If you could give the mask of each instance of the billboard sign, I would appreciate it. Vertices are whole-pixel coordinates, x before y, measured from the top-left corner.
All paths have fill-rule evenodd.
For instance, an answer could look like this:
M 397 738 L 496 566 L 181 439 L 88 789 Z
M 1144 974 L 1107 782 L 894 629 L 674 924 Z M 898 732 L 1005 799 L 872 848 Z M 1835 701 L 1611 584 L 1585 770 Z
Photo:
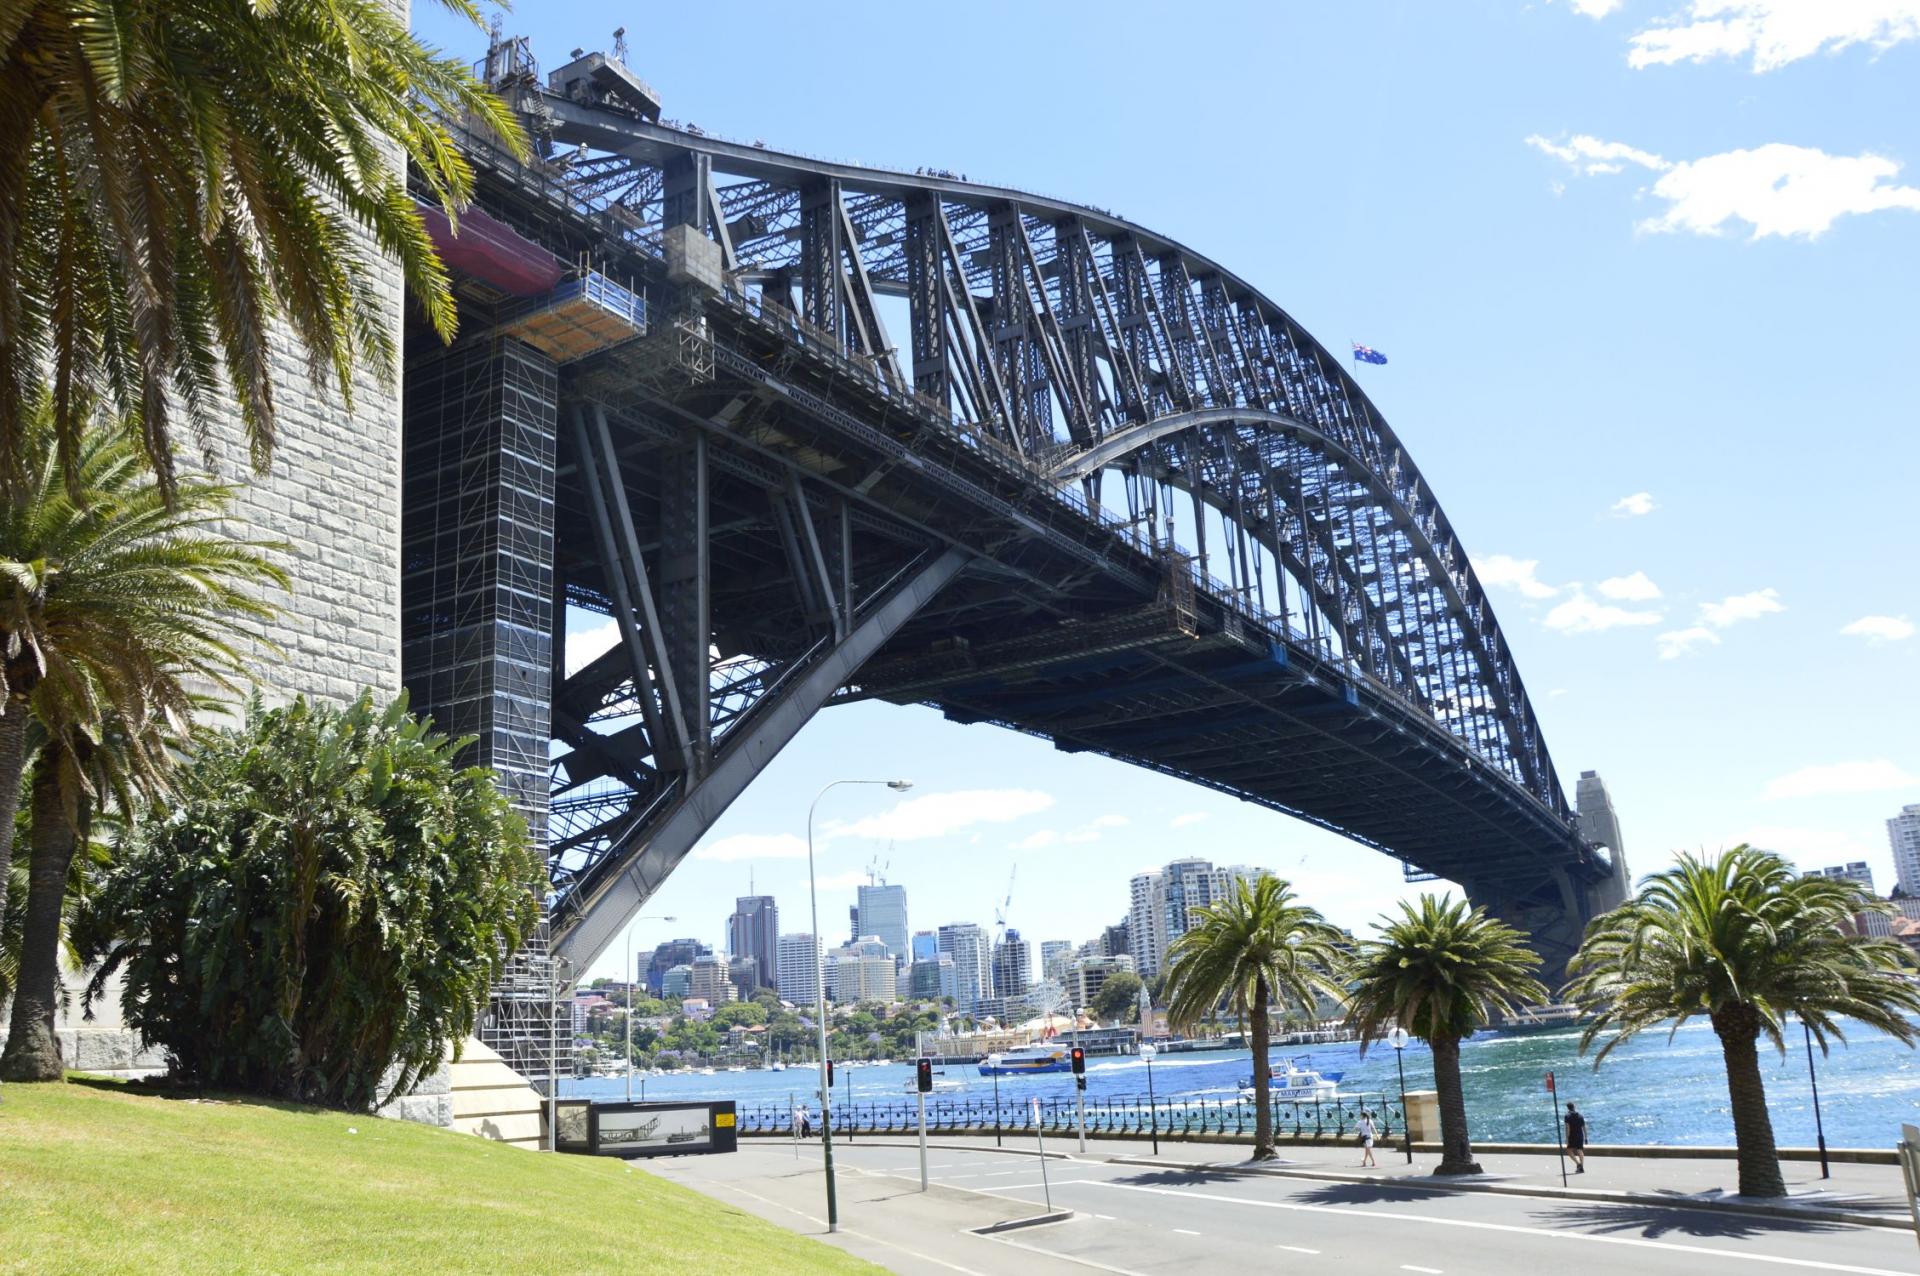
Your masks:
M 589 1149 L 594 1154 L 626 1157 L 734 1151 L 737 1144 L 734 1103 L 730 1101 L 702 1103 L 595 1103 L 589 1113 Z

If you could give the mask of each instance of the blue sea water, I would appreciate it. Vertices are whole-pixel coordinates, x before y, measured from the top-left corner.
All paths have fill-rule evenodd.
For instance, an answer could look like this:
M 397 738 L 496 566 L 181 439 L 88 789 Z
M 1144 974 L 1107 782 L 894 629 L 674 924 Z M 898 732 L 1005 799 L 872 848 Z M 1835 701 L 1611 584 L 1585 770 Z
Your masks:
M 1561 1100 L 1574 1100 L 1589 1117 L 1589 1140 L 1600 1144 L 1731 1145 L 1732 1126 L 1720 1045 L 1709 1024 L 1698 1020 L 1672 1034 L 1651 1032 L 1615 1050 L 1598 1068 L 1578 1051 L 1578 1029 L 1480 1035 L 1462 1046 L 1463 1081 L 1474 1137 L 1489 1141 L 1553 1142 L 1553 1112 L 1545 1086 L 1545 1073 L 1554 1070 Z M 1814 1049 L 1825 1134 L 1831 1147 L 1892 1147 L 1902 1121 L 1920 1123 L 1920 1052 L 1863 1026 L 1825 1057 Z M 815 1074 L 809 1068 L 635 1078 L 635 1096 L 651 1099 L 732 1099 L 747 1105 L 811 1100 Z M 1795 1024 L 1784 1058 L 1763 1043 L 1761 1060 L 1776 1137 L 1781 1146 L 1813 1146 L 1816 1137 L 1806 1055 Z M 1233 1100 L 1252 1067 L 1245 1050 L 1162 1055 L 1152 1064 L 1153 1088 L 1160 1103 L 1175 1099 Z M 1378 1045 L 1362 1057 L 1356 1045 L 1276 1049 L 1275 1058 L 1309 1056 L 1315 1068 L 1343 1072 L 1341 1094 L 1398 1094 L 1393 1050 Z M 851 1096 L 857 1104 L 909 1098 L 910 1063 L 840 1069 L 834 1089 L 836 1106 Z M 1148 1065 L 1134 1056 L 1089 1059 L 1088 1101 L 1145 1098 Z M 1026 1098 L 1071 1099 L 1071 1075 L 1000 1078 L 1002 1104 Z M 964 1093 L 937 1097 L 991 1103 L 994 1085 L 971 1065 L 944 1066 L 943 1076 L 964 1083 Z M 620 1099 L 627 1093 L 623 1076 L 568 1081 L 563 1096 Z M 1431 1055 L 1416 1041 L 1405 1052 L 1406 1085 L 1411 1090 L 1432 1088 Z

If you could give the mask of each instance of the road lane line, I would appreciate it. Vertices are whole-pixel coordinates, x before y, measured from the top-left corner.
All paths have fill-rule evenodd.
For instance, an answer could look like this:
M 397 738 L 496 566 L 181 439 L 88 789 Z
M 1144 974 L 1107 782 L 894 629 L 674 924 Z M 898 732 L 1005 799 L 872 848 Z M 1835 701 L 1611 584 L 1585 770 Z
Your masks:
M 1057 1260 L 1072 1263 L 1117 1276 L 1148 1276 L 1148 1274 L 1125 1268 L 1118 1267 L 1062 1251 L 1058 1251 L 1020 1241 L 1005 1235 L 994 1235 L 986 1238 L 997 1243 L 1048 1257 Z
M 1552 1238 L 1589 1243 L 1623 1245 L 1751 1262 L 1852 1274 L 1856 1276 L 1911 1276 L 1911 1272 L 1786 1257 L 1757 1252 L 1724 1250 L 1712 1247 L 1678 1244 L 1631 1237 L 1620 1237 L 1489 1222 L 1276 1201 L 1268 1201 L 1094 1179 L 1085 1181 L 1090 1185 L 1128 1191 L 1214 1201 L 1229 1204 L 1362 1218 L 1374 1224 L 1388 1221 L 1424 1224 Z
M 1425 1276 L 1442 1276 L 1442 1270 L 1421 1266 L 1402 1264 L 1401 1270 L 1425 1274 Z
M 1281 1244 L 1276 1248 L 1309 1255 L 1318 1255 L 1322 1252 L 1320 1250 L 1297 1246 Z
M 1182 1228 L 1174 1228 L 1170 1229 L 1176 1233 L 1194 1236 L 1198 1236 L 1202 1234 L 1194 1230 Z
M 835 1234 L 849 1236 L 901 1252 L 943 1268 L 969 1276 L 987 1276 L 981 1273 L 908 1248 L 864 1232 L 859 1232 L 843 1227 Z M 770 1206 L 797 1215 L 822 1230 L 822 1240 L 826 1234 L 826 1222 L 802 1211 L 739 1187 L 731 1187 L 732 1191 Z

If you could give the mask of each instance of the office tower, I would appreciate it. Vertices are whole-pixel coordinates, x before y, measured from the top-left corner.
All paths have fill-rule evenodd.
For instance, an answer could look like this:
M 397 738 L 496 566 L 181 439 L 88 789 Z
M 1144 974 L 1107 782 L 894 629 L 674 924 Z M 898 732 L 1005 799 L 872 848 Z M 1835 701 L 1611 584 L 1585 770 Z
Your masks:
M 774 898 L 763 894 L 737 898 L 735 911 L 728 920 L 728 945 L 731 956 L 751 959 L 756 964 L 756 986 L 774 988 L 778 986 L 778 910 Z
M 777 966 L 778 989 L 782 999 L 802 1007 L 816 1004 L 819 991 L 819 951 L 812 933 L 790 933 L 779 936 Z
M 1077 959 L 1072 963 L 1067 991 L 1071 1004 L 1079 1010 L 1091 1006 L 1108 979 L 1119 972 L 1134 973 L 1134 964 L 1130 955 L 1121 954 L 1116 956 L 1096 956 Z
M 972 1013 L 977 1002 L 992 995 L 992 979 L 986 933 L 977 923 L 954 923 L 938 927 L 939 951 L 952 960 L 956 973 L 956 1007 L 964 1013 Z
M 862 885 L 857 888 L 857 932 L 859 937 L 876 936 L 887 946 L 888 954 L 904 962 L 909 956 L 906 890 L 903 886 L 880 883 Z
M 696 957 L 711 953 L 709 946 L 694 938 L 681 938 L 663 942 L 655 948 L 646 968 L 646 982 L 649 995 L 656 997 L 667 996 L 663 983 L 664 973 L 676 965 L 690 965 Z
M 940 952 L 937 932 L 932 930 L 915 931 L 911 938 L 911 960 L 916 962 L 938 958 Z
M 752 957 L 736 956 L 728 959 L 728 976 L 738 999 L 743 1001 L 750 1000 L 761 985 L 759 981 L 759 963 Z
M 1070 940 L 1041 941 L 1039 952 L 1042 978 L 1060 982 L 1064 985 L 1068 968 L 1072 960 L 1074 945 Z
M 1807 875 L 1842 880 L 1850 880 L 1862 886 L 1870 893 L 1874 893 L 1874 884 L 1870 867 L 1865 861 L 1855 861 L 1840 865 L 1836 865 L 1810 871 Z
M 715 954 L 707 953 L 695 958 L 690 967 L 687 997 L 706 1000 L 711 1006 L 717 1008 L 736 999 L 736 992 L 727 960 Z
M 933 1001 L 952 997 L 957 1005 L 960 1000 L 956 966 L 951 957 L 937 954 L 933 957 L 916 960 L 909 969 L 909 988 L 912 999 L 919 1001 Z
M 1900 889 L 1906 896 L 1920 896 L 1920 804 L 1908 804 L 1898 814 L 1887 821 L 1889 840 L 1893 858 L 1896 878 Z
M 829 953 L 831 974 L 830 989 L 833 1002 L 844 1004 L 865 1001 L 892 1004 L 897 998 L 896 962 L 884 942 L 875 936 L 867 936 Z
M 1188 929 L 1195 912 L 1226 899 L 1241 881 L 1253 881 L 1266 871 L 1248 866 L 1216 866 L 1203 858 L 1189 857 L 1173 861 L 1157 872 L 1137 875 L 1131 879 L 1127 931 L 1137 973 L 1147 980 L 1162 972 L 1171 944 Z
M 995 995 L 1005 999 L 1013 999 L 1025 995 L 1031 983 L 1031 944 L 1022 938 L 1018 929 L 1008 929 L 1004 938 L 993 950 L 993 989 Z
M 659 996 L 671 1003 L 676 1003 L 690 996 L 691 972 L 691 964 L 676 964 L 661 973 L 661 981 Z

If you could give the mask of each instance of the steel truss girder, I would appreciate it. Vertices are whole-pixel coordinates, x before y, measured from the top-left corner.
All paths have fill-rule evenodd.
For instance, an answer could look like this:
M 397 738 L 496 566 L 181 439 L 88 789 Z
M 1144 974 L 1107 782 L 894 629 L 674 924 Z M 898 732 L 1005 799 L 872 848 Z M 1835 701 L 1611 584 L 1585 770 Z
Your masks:
M 707 775 L 691 785 L 668 810 L 631 829 L 609 849 L 606 862 L 621 861 L 620 869 L 590 886 L 556 922 L 555 952 L 582 969 L 610 944 L 705 831 L 841 686 L 853 679 L 861 665 L 965 567 L 969 555 L 949 548 L 920 565 L 848 631 L 789 679 L 770 700 L 759 705 L 743 736 L 731 737 Z

